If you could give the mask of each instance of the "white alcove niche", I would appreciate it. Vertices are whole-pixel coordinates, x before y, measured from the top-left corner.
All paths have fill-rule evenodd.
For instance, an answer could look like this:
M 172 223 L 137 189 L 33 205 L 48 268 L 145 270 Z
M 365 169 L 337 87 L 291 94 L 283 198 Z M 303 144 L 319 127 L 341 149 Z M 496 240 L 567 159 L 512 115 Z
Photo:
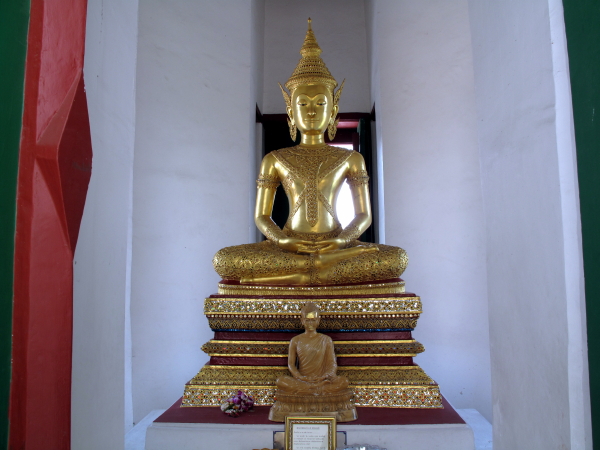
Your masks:
M 182 395 L 184 385 L 208 359 L 199 347 L 212 336 L 202 312 L 203 298 L 215 292 L 218 278 L 210 262 L 218 248 L 248 242 L 256 236 L 253 220 L 254 184 L 262 139 L 260 127 L 255 124 L 255 105 L 264 113 L 285 112 L 277 82 L 286 82 L 297 62 L 309 15 L 327 67 L 338 80 L 347 79 L 340 107 L 343 112 L 377 112 L 375 125 L 380 235 L 384 243 L 405 247 L 411 260 L 404 277 L 408 290 L 422 296 L 424 311 L 413 336 L 428 349 L 415 360 L 439 383 L 443 394 L 458 408 L 475 408 L 494 424 L 495 448 L 552 448 L 556 442 L 572 448 L 589 448 L 587 376 L 582 306 L 580 238 L 568 78 L 564 77 L 566 56 L 560 0 L 507 1 L 430 0 L 231 1 L 153 0 L 138 2 L 88 0 L 85 75 L 94 150 L 93 170 L 75 260 L 72 447 L 89 449 L 122 448 L 123 434 L 152 410 L 167 408 Z

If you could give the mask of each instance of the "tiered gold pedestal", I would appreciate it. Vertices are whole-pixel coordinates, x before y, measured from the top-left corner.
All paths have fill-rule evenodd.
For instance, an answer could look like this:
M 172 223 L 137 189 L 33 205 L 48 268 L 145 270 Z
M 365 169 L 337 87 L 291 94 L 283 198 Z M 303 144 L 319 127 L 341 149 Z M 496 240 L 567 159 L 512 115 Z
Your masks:
M 300 311 L 307 300 L 316 303 L 322 313 L 319 331 L 330 336 L 334 342 L 338 365 L 338 374 L 348 377 L 355 406 L 418 408 L 442 408 L 442 398 L 437 384 L 417 365 L 413 363 L 413 357 L 424 351 L 423 345 L 412 339 L 411 332 L 416 326 L 421 310 L 421 302 L 418 296 L 404 292 L 404 282 L 398 278 L 374 283 L 339 286 L 255 286 L 223 281 L 219 285 L 218 294 L 206 298 L 204 310 L 211 328 L 215 333 L 214 338 L 201 348 L 212 358 L 185 387 L 182 406 L 217 406 L 240 389 L 253 396 L 257 405 L 273 405 L 275 398 L 275 380 L 281 375 L 290 375 L 287 366 L 287 355 L 290 338 L 303 331 L 300 319 Z

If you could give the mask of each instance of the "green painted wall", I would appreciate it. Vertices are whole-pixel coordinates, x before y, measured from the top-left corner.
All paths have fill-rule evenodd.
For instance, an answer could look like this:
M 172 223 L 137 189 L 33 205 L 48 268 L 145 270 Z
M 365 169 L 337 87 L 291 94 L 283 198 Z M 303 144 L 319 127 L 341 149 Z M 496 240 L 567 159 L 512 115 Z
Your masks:
M 594 448 L 600 448 L 600 325 L 600 245 L 600 0 L 563 0 L 571 80 L 578 166 L 581 212 L 587 319 L 588 346 L 593 434 Z
M 16 212 L 16 186 L 17 180 L 19 148 L 23 109 L 24 75 L 29 17 L 29 1 L 0 1 L 0 59 L 1 63 L 0 78 L 0 290 L 0 448 L 8 448 L 8 412 L 11 366 L 11 341 L 12 319 L 14 243 Z

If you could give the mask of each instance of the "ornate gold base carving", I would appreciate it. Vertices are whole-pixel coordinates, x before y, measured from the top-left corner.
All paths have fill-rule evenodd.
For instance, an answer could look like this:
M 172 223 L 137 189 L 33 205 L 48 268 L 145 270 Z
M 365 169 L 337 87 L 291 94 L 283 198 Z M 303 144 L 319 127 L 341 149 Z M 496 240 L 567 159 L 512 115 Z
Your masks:
M 438 386 L 403 386 L 396 388 L 387 387 L 363 386 L 354 388 L 354 401 L 357 406 L 404 408 L 436 409 L 443 408 L 442 403 L 442 397 Z
M 233 314 L 240 315 L 251 314 L 255 317 L 259 315 L 291 316 L 299 320 L 302 307 L 309 300 L 317 305 L 322 316 L 341 314 L 350 315 L 357 314 L 362 316 L 388 314 L 392 315 L 413 314 L 419 315 L 423 310 L 419 296 L 403 296 L 395 297 L 390 296 L 376 297 L 361 297 L 357 298 L 347 297 L 291 298 L 281 297 L 264 299 L 260 297 L 251 299 L 234 297 L 210 297 L 205 299 L 204 310 L 205 314 Z
M 442 408 L 442 400 L 438 386 L 420 367 L 416 366 L 352 366 L 338 367 L 338 375 L 347 377 L 354 397 L 354 405 L 359 406 L 398 407 L 411 408 Z M 275 380 L 282 375 L 291 375 L 286 367 L 254 366 L 226 366 L 206 365 L 200 371 L 185 387 L 182 406 L 218 406 L 226 399 L 241 389 L 253 396 L 257 405 L 273 405 L 275 398 Z
M 397 281 L 373 283 L 367 284 L 323 286 L 273 286 L 238 284 L 219 283 L 218 288 L 218 294 L 230 296 L 243 295 L 261 296 L 268 295 L 284 295 L 307 296 L 314 297 L 321 294 L 332 295 L 355 295 L 400 294 L 405 292 L 405 282 L 397 278 Z
M 297 415 L 301 414 L 316 415 L 326 413 L 335 413 L 337 422 L 349 422 L 357 419 L 356 409 L 351 399 L 354 393 L 350 388 L 340 393 L 310 396 L 302 395 L 291 395 L 276 389 L 276 400 L 269 413 L 269 420 L 277 422 L 285 422 L 285 417 L 289 415 Z
M 331 331 L 335 330 L 352 331 L 413 330 L 422 310 L 420 297 L 410 295 L 390 295 L 367 297 L 334 296 L 310 298 L 321 310 L 321 322 L 318 331 Z M 303 330 L 300 321 L 300 311 L 308 298 L 285 296 L 269 298 L 242 298 L 241 297 L 210 297 L 205 300 L 204 311 L 211 329 L 233 331 L 279 330 L 298 331 Z
M 335 331 L 380 331 L 403 330 L 413 330 L 416 326 L 418 317 L 403 317 L 388 315 L 382 315 L 378 317 L 369 316 L 368 320 L 365 316 L 348 316 L 328 317 L 323 315 L 319 328 L 320 332 Z M 266 317 L 262 316 L 242 317 L 219 315 L 207 315 L 209 325 L 212 330 L 218 331 L 222 330 L 233 331 L 302 331 L 299 319 L 295 317 Z
M 362 340 L 358 341 L 334 341 L 335 353 L 337 357 L 377 357 L 406 356 L 413 357 L 424 351 L 423 345 L 415 340 Z M 210 356 L 237 357 L 288 357 L 289 341 L 244 341 L 212 340 L 202 346 L 202 350 Z
M 182 407 L 196 407 L 219 406 L 227 399 L 238 393 L 238 389 L 242 389 L 246 394 L 253 397 L 256 405 L 272 405 L 275 400 L 275 386 L 246 386 L 241 384 L 235 387 L 229 386 L 208 386 L 186 385 L 182 401 Z

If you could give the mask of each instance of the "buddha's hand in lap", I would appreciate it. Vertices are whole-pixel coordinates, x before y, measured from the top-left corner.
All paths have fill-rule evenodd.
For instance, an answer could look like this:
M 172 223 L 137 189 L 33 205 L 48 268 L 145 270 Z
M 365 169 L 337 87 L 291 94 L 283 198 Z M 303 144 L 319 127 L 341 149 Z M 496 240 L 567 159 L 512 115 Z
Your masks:
M 315 243 L 315 247 L 318 247 L 318 251 L 322 253 L 329 252 L 345 248 L 346 244 L 347 246 L 345 239 L 335 238 L 331 238 Z
M 305 254 L 318 253 L 326 253 L 335 252 L 340 250 L 344 250 L 347 245 L 346 240 L 341 238 L 332 238 L 317 242 L 292 238 L 291 237 L 279 239 L 278 246 L 284 250 L 294 253 L 301 253 Z M 353 247 L 355 253 L 359 253 L 373 251 L 377 251 L 378 247 L 371 246 L 357 245 Z
M 331 252 L 336 250 L 343 249 L 346 244 L 344 239 L 335 238 L 316 242 L 287 237 L 289 238 L 285 238 L 279 239 L 278 246 L 284 250 L 295 253 L 309 254 L 314 253 L 318 253 Z
M 311 241 L 288 237 L 279 239 L 277 244 L 280 248 L 289 252 L 296 253 L 315 253 L 320 250 L 314 247 L 314 243 Z
M 328 381 L 326 376 L 316 377 L 310 377 L 302 376 L 299 378 L 302 382 L 303 381 L 310 383 L 317 383 L 321 384 L 326 382 L 327 381 Z
M 347 249 L 346 248 L 348 244 L 345 239 L 339 238 L 332 238 L 315 243 L 314 245 L 319 248 L 318 253 L 330 253 L 338 251 L 345 251 L 345 253 L 360 254 L 358 253 L 378 251 L 378 248 L 375 246 L 369 246 L 361 244 L 355 245 Z

